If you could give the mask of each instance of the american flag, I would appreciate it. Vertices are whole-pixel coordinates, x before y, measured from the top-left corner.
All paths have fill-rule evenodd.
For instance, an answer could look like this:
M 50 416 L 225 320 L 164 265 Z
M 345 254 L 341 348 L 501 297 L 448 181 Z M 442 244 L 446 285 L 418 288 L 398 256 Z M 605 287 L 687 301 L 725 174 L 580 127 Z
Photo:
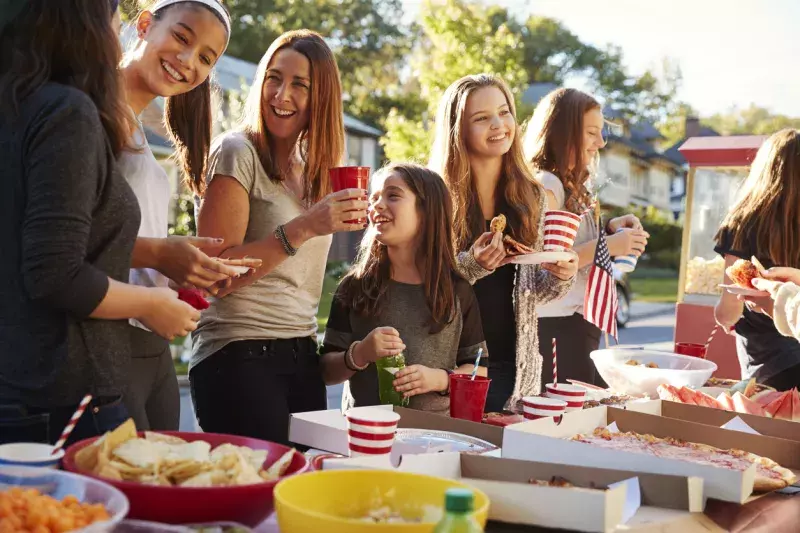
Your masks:
M 617 338 L 617 328 L 616 315 L 618 304 L 616 287 L 612 269 L 612 264 L 601 221 L 599 227 L 601 228 L 593 264 L 590 273 L 585 295 L 584 306 L 586 320 L 595 325 L 603 331 Z

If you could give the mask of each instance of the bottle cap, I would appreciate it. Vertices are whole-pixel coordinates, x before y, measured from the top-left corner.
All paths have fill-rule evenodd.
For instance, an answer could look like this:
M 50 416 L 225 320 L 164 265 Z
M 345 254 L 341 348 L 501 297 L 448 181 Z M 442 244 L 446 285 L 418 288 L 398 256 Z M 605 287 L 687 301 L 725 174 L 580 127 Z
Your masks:
M 459 488 L 451 488 L 446 491 L 445 506 L 447 512 L 467 513 L 473 510 L 473 501 L 474 499 L 473 492 L 467 489 Z

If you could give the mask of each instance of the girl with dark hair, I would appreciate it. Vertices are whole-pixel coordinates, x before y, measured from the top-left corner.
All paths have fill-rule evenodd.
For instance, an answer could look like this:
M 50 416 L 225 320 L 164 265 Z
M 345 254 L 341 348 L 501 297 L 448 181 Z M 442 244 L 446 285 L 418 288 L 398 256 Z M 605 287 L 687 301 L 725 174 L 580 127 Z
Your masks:
M 129 416 L 121 401 L 127 382 L 131 352 L 127 320 L 133 318 L 164 337 L 183 335 L 194 329 L 200 314 L 168 288 L 146 288 L 127 284 L 132 252 L 141 217 L 133 191 L 115 169 L 115 160 L 127 143 L 131 127 L 118 69 L 120 50 L 107 0 L 26 0 L 0 27 L 0 154 L 6 191 L 0 198 L 0 223 L 7 233 L 0 246 L 0 273 L 4 279 L 0 312 L 0 441 L 54 442 L 85 394 L 93 394 L 93 401 L 71 435 L 73 441 L 111 430 Z
M 212 69 L 227 47 L 230 31 L 230 19 L 224 7 L 215 0 L 160 0 L 139 14 L 135 26 L 139 38 L 126 55 L 122 67 L 128 103 L 136 117 L 157 97 L 165 97 L 167 129 L 178 153 L 187 183 L 203 176 L 210 145 L 211 129 L 211 91 L 209 78 Z M 136 194 L 142 214 L 142 221 L 133 255 L 132 283 L 144 286 L 165 287 L 172 283 L 177 286 L 201 288 L 211 293 L 217 292 L 217 284 L 229 279 L 237 273 L 230 268 L 231 264 L 258 266 L 261 261 L 241 260 L 221 261 L 207 256 L 198 248 L 216 243 L 216 239 L 193 237 L 168 237 L 169 204 L 172 193 L 167 175 L 150 150 L 142 124 L 138 124 L 118 161 L 120 170 Z M 168 341 L 133 321 L 131 332 L 135 346 L 130 385 L 124 400 L 139 429 L 178 430 L 180 409 L 179 390 Z
M 332 305 L 322 350 L 323 375 L 328 386 L 347 380 L 342 408 L 379 404 L 378 377 L 374 363 L 378 359 L 403 352 L 408 365 L 395 375 L 394 387 L 410 400 L 409 407 L 447 414 L 449 409 L 449 374 L 454 373 L 471 373 L 479 348 L 487 356 L 478 304 L 471 285 L 458 274 L 453 244 L 452 203 L 446 184 L 436 172 L 414 164 L 391 164 L 372 177 L 369 216 L 370 225 L 361 244 L 358 260 L 339 286 Z M 486 368 L 479 368 L 480 375 L 486 376 Z
M 320 34 L 305 30 L 287 32 L 274 41 L 260 61 L 247 99 L 241 129 L 223 134 L 214 141 L 205 181 L 198 178 L 191 183 L 197 202 L 198 234 L 225 238 L 225 242 L 207 250 L 210 254 L 226 257 L 255 257 L 264 261 L 252 276 L 237 279 L 212 300 L 194 336 L 190 378 L 197 418 L 204 431 L 238 434 L 287 443 L 290 413 L 325 409 L 327 401 L 317 353 L 317 314 L 333 232 L 362 230 L 366 224 L 348 222 L 366 218 L 366 190 L 352 189 L 333 193 L 328 170 L 341 164 L 345 151 L 341 85 L 336 58 Z

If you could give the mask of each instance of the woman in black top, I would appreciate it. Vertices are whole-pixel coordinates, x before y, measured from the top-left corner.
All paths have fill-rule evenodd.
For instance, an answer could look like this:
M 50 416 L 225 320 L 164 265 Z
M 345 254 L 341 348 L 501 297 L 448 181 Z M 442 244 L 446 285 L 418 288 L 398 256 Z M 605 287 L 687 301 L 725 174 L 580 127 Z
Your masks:
M 725 219 L 717 235 L 715 251 L 725 258 L 727 268 L 740 258 L 749 260 L 754 255 L 767 269 L 776 266 L 800 267 L 800 134 L 797 130 L 785 129 L 774 134 L 764 142 L 751 166 L 751 170 L 739 193 L 739 199 Z M 734 325 L 737 338 L 737 349 L 744 377 L 756 377 L 758 381 L 781 390 L 790 390 L 800 385 L 800 343 L 794 338 L 781 335 L 769 316 L 748 308 L 734 295 L 724 291 L 715 309 L 716 320 L 726 330 Z M 726 274 L 725 283 L 732 283 Z
M 85 393 L 93 394 L 93 403 L 72 434 L 72 441 L 112 429 L 128 416 L 120 402 L 131 352 L 126 320 L 135 317 L 163 336 L 183 335 L 194 329 L 199 314 L 170 290 L 135 287 L 127 284 L 131 255 L 140 220 L 136 198 L 123 178 L 114 171 L 114 161 L 131 129 L 122 97 L 118 66 L 120 58 L 119 41 L 112 25 L 117 1 L 87 0 L 8 0 L 3 5 L 0 35 L 0 153 L 4 190 L 0 198 L 0 226 L 6 231 L 0 243 L 0 365 L 0 442 L 29 441 L 54 442 Z

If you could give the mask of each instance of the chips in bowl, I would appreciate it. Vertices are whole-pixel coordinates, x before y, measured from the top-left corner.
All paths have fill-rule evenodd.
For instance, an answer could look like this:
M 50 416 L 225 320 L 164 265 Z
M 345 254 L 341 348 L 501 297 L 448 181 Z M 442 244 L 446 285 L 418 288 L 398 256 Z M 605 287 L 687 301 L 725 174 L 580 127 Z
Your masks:
M 160 486 L 203 487 L 220 487 L 248 485 L 278 480 L 287 470 L 292 461 L 295 450 L 289 450 L 267 469 L 262 468 L 268 456 L 268 450 L 257 450 L 229 443 L 223 443 L 214 448 L 208 442 L 201 440 L 188 442 L 176 436 L 145 432 L 143 437 L 138 436 L 134 422 L 130 419 L 117 428 L 75 454 L 75 464 L 79 470 L 116 481 L 128 481 Z

